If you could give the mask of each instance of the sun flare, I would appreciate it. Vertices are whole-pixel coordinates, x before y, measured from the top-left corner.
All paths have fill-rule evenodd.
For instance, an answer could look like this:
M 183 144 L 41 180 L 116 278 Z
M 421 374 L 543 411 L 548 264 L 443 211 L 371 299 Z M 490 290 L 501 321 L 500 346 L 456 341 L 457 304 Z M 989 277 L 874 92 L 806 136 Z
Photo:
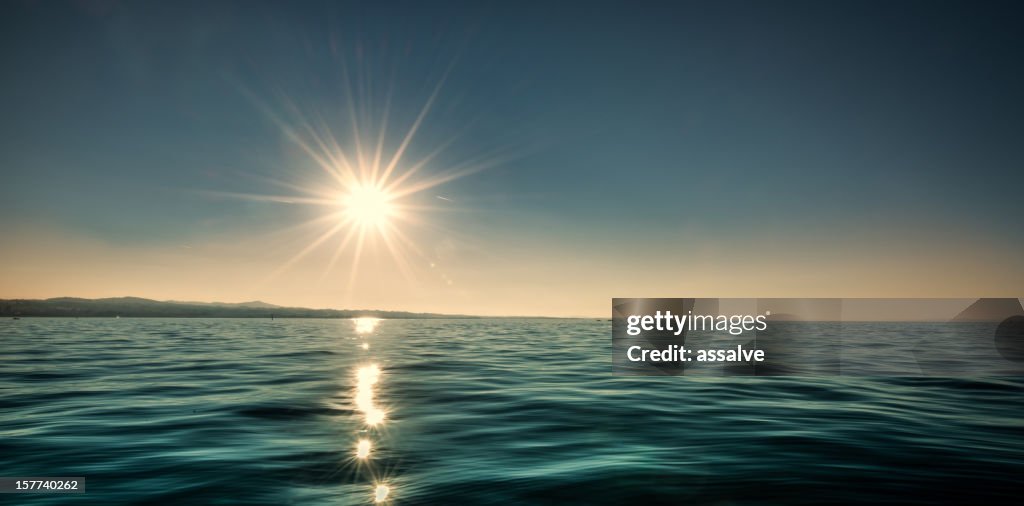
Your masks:
M 377 186 L 370 184 L 356 184 L 345 194 L 339 198 L 339 203 L 342 209 L 344 217 L 355 225 L 362 228 L 381 228 L 387 225 L 389 221 L 396 211 L 393 195 Z
M 382 109 L 373 109 L 373 91 L 355 91 L 347 74 L 340 83 L 346 103 L 340 109 L 347 112 L 349 126 L 342 118 L 325 117 L 315 110 L 332 109 L 321 104 L 298 105 L 293 97 L 285 97 L 281 108 L 271 106 L 255 96 L 250 96 L 307 160 L 299 164 L 317 170 L 315 175 L 282 170 L 283 177 L 266 174 L 255 177 L 273 186 L 288 190 L 281 193 L 254 193 L 210 192 L 217 195 L 279 204 L 312 206 L 321 209 L 306 221 L 287 227 L 284 231 L 303 235 L 295 239 L 303 245 L 268 275 L 268 279 L 278 276 L 315 251 L 323 247 L 334 252 L 326 259 L 321 280 L 325 280 L 344 259 L 349 265 L 340 269 L 347 272 L 346 298 L 354 292 L 362 258 L 384 252 L 391 257 L 398 272 L 409 282 L 414 282 L 434 260 L 422 245 L 424 232 L 441 228 L 428 217 L 434 211 L 450 211 L 455 207 L 449 197 L 424 195 L 432 188 L 496 165 L 507 155 L 500 151 L 451 158 L 450 147 L 462 133 L 457 133 L 425 150 L 415 148 L 417 133 L 421 130 L 446 78 L 446 72 L 436 84 L 416 114 L 396 115 L 389 106 L 390 98 Z M 403 132 L 396 132 L 392 116 L 401 117 L 407 126 Z M 346 130 L 346 137 L 336 134 Z

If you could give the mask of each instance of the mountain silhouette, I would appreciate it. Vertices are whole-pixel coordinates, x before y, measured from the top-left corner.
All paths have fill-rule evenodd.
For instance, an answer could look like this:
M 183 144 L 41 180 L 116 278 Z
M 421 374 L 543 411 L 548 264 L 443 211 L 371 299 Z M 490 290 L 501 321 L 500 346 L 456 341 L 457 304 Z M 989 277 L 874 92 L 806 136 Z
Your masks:
M 951 320 L 953 322 L 1000 322 L 1011 316 L 1020 315 L 1024 315 L 1024 308 L 1021 304 L 1019 299 L 1015 298 L 980 298 L 964 310 Z

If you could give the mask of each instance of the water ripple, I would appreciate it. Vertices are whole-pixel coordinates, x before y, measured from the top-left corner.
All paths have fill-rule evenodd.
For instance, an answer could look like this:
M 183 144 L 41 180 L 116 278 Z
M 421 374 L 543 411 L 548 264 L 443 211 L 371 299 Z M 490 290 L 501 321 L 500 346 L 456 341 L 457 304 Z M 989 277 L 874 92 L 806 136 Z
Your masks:
M 611 376 L 609 323 L 580 320 L 393 320 L 354 324 L 345 320 L 211 320 L 207 319 L 26 319 L 0 322 L 4 358 L 0 366 L 0 451 L 5 475 L 87 476 L 85 502 L 105 504 L 200 503 L 293 504 L 368 504 L 379 498 L 398 504 L 693 503 L 801 504 L 829 502 L 1006 502 L 1017 498 L 1024 469 L 1023 380 L 1016 378 L 695 378 L 691 377 L 633 378 Z M 77 498 L 36 495 L 32 504 L 64 504 Z

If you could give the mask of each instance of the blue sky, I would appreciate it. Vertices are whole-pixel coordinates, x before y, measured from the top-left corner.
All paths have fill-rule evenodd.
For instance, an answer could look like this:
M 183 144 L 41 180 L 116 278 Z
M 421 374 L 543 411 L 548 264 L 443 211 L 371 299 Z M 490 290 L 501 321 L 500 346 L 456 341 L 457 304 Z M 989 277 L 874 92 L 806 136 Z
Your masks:
M 0 209 L 9 242 L 0 252 L 10 282 L 0 296 L 137 295 L 164 298 L 262 300 L 329 307 L 352 306 L 499 314 L 599 314 L 611 296 L 723 295 L 946 296 L 1018 295 L 1024 268 L 1016 253 L 1024 244 L 1021 155 L 1024 116 L 1021 8 L 1013 3 L 881 2 L 526 3 L 128 3 L 49 3 L 8 3 L 3 6 L 0 144 Z M 289 275 L 297 286 L 215 282 L 168 283 L 161 276 L 190 269 L 222 272 L 247 254 L 217 244 L 259 243 L 311 215 L 305 208 L 221 197 L 222 193 L 278 193 L 263 177 L 315 185 L 314 171 L 267 111 L 287 117 L 290 102 L 307 118 L 322 117 L 343 144 L 351 140 L 343 86 L 354 86 L 360 118 L 377 121 L 390 91 L 388 146 L 393 147 L 443 76 L 443 87 L 408 152 L 410 160 L 457 136 L 423 174 L 496 153 L 506 154 L 487 169 L 430 189 L 416 197 L 435 208 L 422 217 L 440 229 L 408 228 L 419 250 L 411 280 L 387 278 L 387 256 L 378 251 L 380 287 L 311 288 L 297 281 L 324 269 L 315 254 Z M 251 268 L 262 272 L 304 246 L 301 240 L 253 256 Z M 98 258 L 115 258 L 141 281 L 122 280 Z M 434 286 L 428 264 L 442 265 L 446 254 L 451 270 Z M 194 259 L 162 257 L 181 248 L 201 250 Z

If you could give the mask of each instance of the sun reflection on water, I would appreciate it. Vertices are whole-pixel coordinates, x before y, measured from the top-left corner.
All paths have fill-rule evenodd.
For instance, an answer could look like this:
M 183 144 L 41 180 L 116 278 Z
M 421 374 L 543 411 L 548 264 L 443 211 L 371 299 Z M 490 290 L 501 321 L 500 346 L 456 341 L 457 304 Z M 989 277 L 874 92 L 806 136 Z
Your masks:
M 354 461 L 361 462 L 360 469 L 368 473 L 367 477 L 372 491 L 373 503 L 392 503 L 391 494 L 392 488 L 376 470 L 376 466 L 371 459 L 375 444 L 374 438 L 379 435 L 379 428 L 386 420 L 386 411 L 379 405 L 375 395 L 375 390 L 382 378 L 382 368 L 375 362 L 365 362 L 354 367 L 354 380 L 355 386 L 352 398 L 356 414 L 360 417 L 363 426 L 355 440 Z M 370 317 L 352 318 L 353 326 L 356 334 L 364 339 L 369 338 L 376 330 L 382 319 Z M 363 350 L 369 350 L 369 343 L 362 339 L 358 346 Z
M 375 487 L 374 494 L 374 502 L 379 503 L 386 501 L 390 493 L 390 486 L 383 484 L 379 484 Z
M 360 317 L 358 318 L 353 318 L 352 320 L 355 327 L 355 331 L 359 334 L 367 334 L 373 332 L 379 323 L 381 319 L 370 317 Z
M 360 459 L 365 459 L 369 457 L 372 445 L 370 439 L 360 439 L 357 444 L 356 457 Z
M 365 366 L 359 367 L 356 374 L 357 378 L 355 401 L 356 407 L 363 415 L 365 423 L 372 427 L 377 425 L 383 422 L 385 418 L 385 412 L 375 404 L 373 387 L 379 382 L 380 370 L 376 364 L 371 364 Z

